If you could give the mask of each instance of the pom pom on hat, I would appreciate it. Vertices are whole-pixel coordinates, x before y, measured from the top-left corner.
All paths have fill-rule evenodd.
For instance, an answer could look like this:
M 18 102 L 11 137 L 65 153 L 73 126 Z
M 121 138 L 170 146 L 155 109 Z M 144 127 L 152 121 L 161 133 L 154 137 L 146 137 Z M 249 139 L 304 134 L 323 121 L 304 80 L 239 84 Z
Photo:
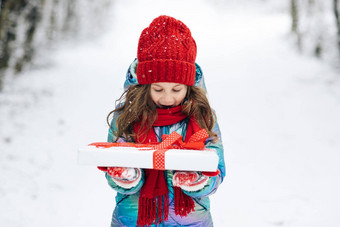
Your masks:
M 156 17 L 149 26 L 143 30 L 139 40 L 137 55 L 138 60 L 137 71 L 137 79 L 139 84 L 149 84 L 159 82 L 168 82 L 179 83 L 191 86 L 195 84 L 195 75 L 196 71 L 195 64 L 197 49 L 195 41 L 191 35 L 189 28 L 182 22 L 172 17 L 167 16 L 163 16 Z

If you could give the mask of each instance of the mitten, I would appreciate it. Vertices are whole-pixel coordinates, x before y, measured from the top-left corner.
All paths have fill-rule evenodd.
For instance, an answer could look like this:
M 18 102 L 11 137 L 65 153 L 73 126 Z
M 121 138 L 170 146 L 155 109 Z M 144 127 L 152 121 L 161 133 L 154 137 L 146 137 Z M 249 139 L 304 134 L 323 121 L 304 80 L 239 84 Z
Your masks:
M 123 188 L 128 189 L 137 186 L 141 178 L 141 170 L 138 168 L 118 167 L 107 167 L 107 172 L 114 182 L 119 186 Z
M 182 171 L 180 172 L 175 172 L 175 174 L 173 176 L 173 186 L 176 186 L 182 188 L 183 190 L 190 191 L 197 191 L 203 188 L 207 183 L 209 179 L 209 177 L 204 175 L 200 172 L 186 171 Z

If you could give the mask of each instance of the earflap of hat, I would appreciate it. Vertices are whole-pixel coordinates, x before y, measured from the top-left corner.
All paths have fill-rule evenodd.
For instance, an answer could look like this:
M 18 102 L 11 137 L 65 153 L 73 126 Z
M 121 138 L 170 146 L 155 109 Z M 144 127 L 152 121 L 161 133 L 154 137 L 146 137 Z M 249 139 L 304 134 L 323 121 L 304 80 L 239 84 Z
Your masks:
M 206 94 L 207 92 L 206 86 L 205 84 L 204 77 L 201 67 L 196 63 L 195 62 L 196 72 L 195 78 L 195 82 L 194 86 L 196 87 L 199 87 L 203 89 L 205 92 Z
M 138 61 L 136 57 L 133 62 L 130 65 L 127 71 L 126 75 L 126 79 L 124 83 L 124 90 L 127 90 L 130 86 L 139 84 L 137 79 L 137 75 L 136 73 Z

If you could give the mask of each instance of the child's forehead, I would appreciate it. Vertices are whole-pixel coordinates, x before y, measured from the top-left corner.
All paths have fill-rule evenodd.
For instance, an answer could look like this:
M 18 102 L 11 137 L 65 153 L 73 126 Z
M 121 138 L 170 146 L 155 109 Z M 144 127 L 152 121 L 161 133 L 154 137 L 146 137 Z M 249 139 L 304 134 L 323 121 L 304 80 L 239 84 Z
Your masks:
M 156 83 L 152 83 L 151 86 L 162 87 L 167 87 L 167 88 L 169 87 L 173 88 L 171 87 L 176 87 L 185 86 L 184 84 L 169 82 L 158 82 Z

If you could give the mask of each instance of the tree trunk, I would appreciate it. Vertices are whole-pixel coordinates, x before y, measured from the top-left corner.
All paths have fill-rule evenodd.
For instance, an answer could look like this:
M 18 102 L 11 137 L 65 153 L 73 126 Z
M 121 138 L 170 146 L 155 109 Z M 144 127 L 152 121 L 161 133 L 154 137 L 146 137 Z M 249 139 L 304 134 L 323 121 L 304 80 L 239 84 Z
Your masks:
M 302 47 L 301 42 L 302 39 L 301 36 L 299 29 L 299 20 L 298 7 L 297 0 L 292 0 L 290 1 L 290 5 L 291 23 L 291 32 L 296 36 L 297 40 L 297 45 L 299 49 L 300 51 Z
M 291 0 L 290 3 L 290 10 L 292 22 L 291 25 L 291 30 L 293 33 L 297 33 L 298 31 L 298 13 L 297 4 L 296 0 Z
M 340 55 L 340 14 L 339 10 L 340 12 L 339 5 L 339 0 L 333 0 L 333 10 L 335 18 L 337 30 L 337 41 L 339 53 L 339 57 Z

